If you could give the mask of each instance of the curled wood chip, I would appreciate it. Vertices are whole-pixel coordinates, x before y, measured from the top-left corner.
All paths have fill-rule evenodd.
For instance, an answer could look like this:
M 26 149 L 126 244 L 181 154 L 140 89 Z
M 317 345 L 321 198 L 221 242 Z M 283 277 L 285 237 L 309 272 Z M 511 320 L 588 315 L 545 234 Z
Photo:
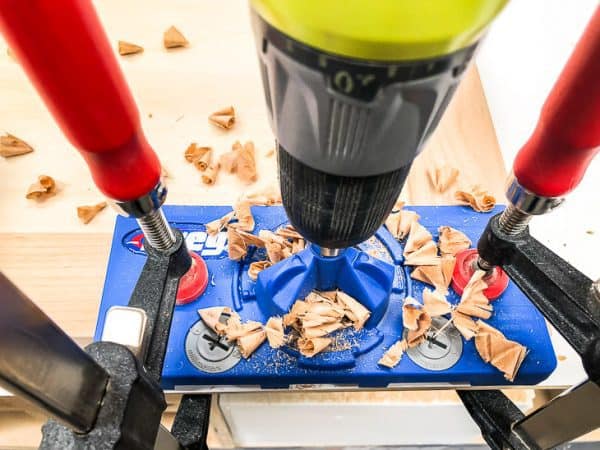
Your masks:
M 53 178 L 49 176 L 45 175 L 38 176 L 38 181 L 30 185 L 27 192 L 26 197 L 27 199 L 44 200 L 49 197 L 56 194 L 56 184 Z
M 235 217 L 237 218 L 238 222 L 230 224 L 230 227 L 236 228 L 245 231 L 252 232 L 255 227 L 255 220 L 252 214 L 250 204 L 247 202 L 241 201 L 236 203 L 234 207 Z
M 229 152 L 222 154 L 219 159 L 219 162 L 223 169 L 227 173 L 234 173 L 237 168 L 237 155 L 234 151 L 229 151 Z
M 262 324 L 258 322 L 254 321 L 248 321 L 242 324 L 238 316 L 233 316 L 227 321 L 227 325 L 225 329 L 225 335 L 229 341 L 234 341 L 238 340 L 243 337 L 253 333 L 257 330 L 262 330 Z
M 206 170 L 202 175 L 201 178 L 203 183 L 208 185 L 212 185 L 215 183 L 220 167 L 218 163 L 217 163 L 213 165 L 209 165 Z
M 231 211 L 220 218 L 212 221 L 205 224 L 206 231 L 209 235 L 213 236 L 217 234 L 223 230 L 227 225 L 235 216 L 235 211 Z
M 184 47 L 188 46 L 189 42 L 187 40 L 179 30 L 175 27 L 171 26 L 164 32 L 163 39 L 164 48 L 168 49 L 175 48 Z
M 269 206 L 277 204 L 281 204 L 282 200 L 280 191 L 278 186 L 270 185 L 266 187 L 246 194 L 242 197 L 253 205 L 258 205 Z
M 453 167 L 446 165 L 428 169 L 428 175 L 432 185 L 435 190 L 440 193 L 444 193 L 453 184 L 454 184 L 459 174 L 459 170 Z
M 320 337 L 325 336 L 338 330 L 346 327 L 346 325 L 338 321 L 324 324 L 313 327 L 303 328 L 302 333 L 303 337 L 310 338 Z
M 104 201 L 94 205 L 82 206 L 77 207 L 77 216 L 84 224 L 88 224 L 95 216 L 107 206 L 107 202 Z
M 297 343 L 298 349 L 302 355 L 308 357 L 312 357 L 326 349 L 332 342 L 332 338 L 316 337 L 311 338 L 300 338 Z
M 123 41 L 119 40 L 118 43 L 118 51 L 120 55 L 128 55 L 140 53 L 144 51 L 143 47 L 126 41 Z
M 204 152 L 200 156 L 193 160 L 192 162 L 197 169 L 201 171 L 205 171 L 209 167 L 212 160 L 212 148 L 208 147 L 199 147 Z
M 275 234 L 282 237 L 290 239 L 303 239 L 303 236 L 298 233 L 291 225 L 287 225 L 283 227 L 278 228 Z
M 459 190 L 455 192 L 455 198 L 463 204 L 471 206 L 471 208 L 478 212 L 487 212 L 494 208 L 496 201 L 495 197 L 483 189 L 478 185 L 474 185 L 469 191 Z
M 263 270 L 271 266 L 272 266 L 273 263 L 269 261 L 255 261 L 250 264 L 248 270 L 248 275 L 251 280 L 256 281 L 259 273 Z
M 459 303 L 456 308 L 457 311 L 463 314 L 484 319 L 488 319 L 492 315 L 493 308 L 488 299 L 483 292 L 488 286 L 483 279 L 485 272 L 481 270 L 477 270 L 473 274 L 471 278 L 465 287 Z
M 442 255 L 437 265 L 425 266 L 416 266 L 410 275 L 413 279 L 418 280 L 433 286 L 439 291 L 445 295 L 451 282 L 456 258 L 451 255 Z
M 17 137 L 8 133 L 0 137 L 0 156 L 7 158 L 18 156 L 32 152 L 33 152 L 33 148 L 24 141 Z
M 508 340 L 500 331 L 480 320 L 477 323 L 477 333 L 475 337 L 475 345 L 478 352 L 484 361 L 491 364 L 502 372 L 508 381 L 513 381 L 527 353 L 526 347 L 514 341 Z
M 396 239 L 404 239 L 408 235 L 413 222 L 418 222 L 420 217 L 416 212 L 407 210 L 399 210 L 399 211 L 391 213 L 385 223 L 388 230 Z
M 419 345 L 425 341 L 427 331 L 429 330 L 431 326 L 432 320 L 429 314 L 425 310 L 421 310 L 421 313 L 417 321 L 417 330 L 409 330 L 407 334 L 406 340 L 409 347 L 413 347 Z
M 262 328 L 256 331 L 239 338 L 237 342 L 241 355 L 247 360 L 251 355 L 265 340 L 267 336 L 266 332 Z
M 238 229 L 235 230 L 244 241 L 246 245 L 252 245 L 263 248 L 263 246 L 264 248 L 266 243 L 264 239 L 259 236 L 254 235 L 251 233 Z
M 267 322 L 264 329 L 265 330 L 269 345 L 273 348 L 278 348 L 282 346 L 285 342 L 285 338 L 283 322 L 281 317 L 271 317 Z
M 198 310 L 198 313 L 205 325 L 217 333 L 222 334 L 217 329 L 222 315 L 223 313 L 228 320 L 232 316 L 237 314 L 232 311 L 231 308 L 224 306 L 216 306 Z
M 407 241 L 405 245 L 404 252 L 405 257 L 419 249 L 433 239 L 431 233 L 417 221 L 413 221 L 411 224 L 409 233 Z
M 439 236 L 438 243 L 441 254 L 449 254 L 454 255 L 471 247 L 471 241 L 465 234 L 460 231 L 448 226 L 442 226 L 438 228 Z
M 421 316 L 422 312 L 422 305 L 412 297 L 406 297 L 403 303 L 402 312 L 403 326 L 410 330 L 417 330 L 419 327 L 418 322 Z
M 235 123 L 235 110 L 233 106 L 229 106 L 216 111 L 209 115 L 209 122 L 223 129 L 231 129 Z
M 429 241 L 422 246 L 418 249 L 414 251 L 407 255 L 404 261 L 404 265 L 415 266 L 436 266 L 441 264 L 441 258 L 437 254 L 437 246 L 433 241 Z
M 303 239 L 294 239 L 292 242 L 292 247 L 291 251 L 293 255 L 294 254 L 305 249 L 306 245 L 306 241 Z
M 269 158 L 270 157 L 274 156 L 275 152 L 275 148 L 272 148 L 268 150 L 265 154 L 265 156 Z
M 228 255 L 231 260 L 239 261 L 245 257 L 247 253 L 247 246 L 245 241 L 242 237 L 239 231 L 232 228 L 228 228 L 227 237 L 228 235 Z
M 268 242 L 265 246 L 267 253 L 268 258 L 271 263 L 275 264 L 279 262 L 284 259 L 283 252 L 283 248 L 280 244 L 273 242 Z
M 357 331 L 361 329 L 370 316 L 370 311 L 358 301 L 349 295 L 341 291 L 337 291 L 336 296 L 337 301 L 343 306 L 346 315 L 353 324 L 354 327 Z
M 408 349 L 408 345 L 406 340 L 402 339 L 393 344 L 390 348 L 386 351 L 378 362 L 378 364 L 386 367 L 391 368 L 395 367 L 399 362 L 404 352 Z
M 452 309 L 452 305 L 448 302 L 445 296 L 440 292 L 436 290 L 432 292 L 431 290 L 427 288 L 423 290 L 423 308 L 431 317 L 435 317 L 443 315 L 450 313 Z
M 451 314 L 452 321 L 454 325 L 466 340 L 469 340 L 474 337 L 477 332 L 477 325 L 475 321 L 470 317 L 455 310 Z
M 270 242 L 280 244 L 282 247 L 287 246 L 291 246 L 291 243 L 285 238 L 269 230 L 263 229 L 259 231 L 259 237 L 265 241 L 266 243 Z
M 255 157 L 255 149 L 252 141 L 247 141 L 241 149 L 237 151 L 237 161 L 236 159 L 237 173 L 238 177 L 245 183 L 251 183 L 256 181 L 257 177 Z

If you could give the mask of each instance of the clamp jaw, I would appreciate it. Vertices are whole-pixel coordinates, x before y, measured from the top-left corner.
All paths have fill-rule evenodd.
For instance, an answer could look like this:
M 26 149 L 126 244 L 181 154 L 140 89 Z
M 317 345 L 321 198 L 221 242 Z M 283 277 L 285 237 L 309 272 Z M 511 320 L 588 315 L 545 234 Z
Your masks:
M 517 155 L 507 190 L 508 206 L 502 214 L 492 217 L 478 243 L 479 267 L 487 271 L 500 266 L 581 357 L 588 380 L 570 389 L 528 416 L 523 415 L 501 391 L 459 391 L 459 396 L 480 428 L 487 443 L 494 449 L 550 449 L 600 427 L 597 405 L 600 401 L 600 280 L 594 282 L 529 235 L 528 223 L 533 216 L 545 214 L 561 204 L 565 196 L 580 182 L 588 165 L 600 149 L 600 31 L 600 7 L 598 7 L 545 103 L 537 126 L 533 134 Z

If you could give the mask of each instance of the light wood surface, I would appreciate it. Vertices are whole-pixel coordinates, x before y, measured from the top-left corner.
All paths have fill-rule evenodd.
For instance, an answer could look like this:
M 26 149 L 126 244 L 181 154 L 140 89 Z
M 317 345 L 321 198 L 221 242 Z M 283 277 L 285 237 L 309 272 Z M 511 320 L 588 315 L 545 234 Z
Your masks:
M 133 1 L 104 0 L 95 2 L 112 44 L 122 39 L 144 46 L 144 53 L 127 57 L 118 57 L 138 103 L 144 130 L 170 174 L 168 204 L 231 204 L 243 191 L 273 185 L 277 176 L 274 158 L 264 156 L 275 145 L 268 122 L 245 1 L 201 2 L 194 0 Z M 14 60 L 6 54 L 4 42 L 0 41 L 0 130 L 20 136 L 35 148 L 34 153 L 9 160 L 0 159 L 0 268 L 54 320 L 81 343 L 88 342 L 93 334 L 106 265 L 115 213 L 107 208 L 89 225 L 80 224 L 76 216 L 76 206 L 98 202 L 102 198 L 93 185 L 83 161 L 61 134 Z M 480 184 L 501 198 L 506 174 L 477 71 L 473 67 L 467 74 L 434 135 L 415 163 L 401 197 L 412 204 L 435 204 L 452 202 L 449 195 L 440 196 L 432 190 L 426 175 L 427 168 L 439 163 L 447 163 L 461 169 L 461 185 Z M 191 141 L 213 146 L 217 154 L 226 152 L 237 139 L 254 141 L 258 150 L 259 181 L 251 187 L 245 186 L 233 176 L 222 174 L 214 187 L 201 185 L 199 173 L 183 160 L 183 151 Z M 16 412 L 19 408 L 9 401 L 0 414 L 0 448 L 32 447 L 39 441 L 39 418 Z M 42 172 L 59 180 L 61 191 L 57 196 L 39 204 L 23 198 L 27 187 Z M 208 113 L 227 105 L 235 106 L 239 118 L 233 130 L 223 131 L 207 124 Z M 190 41 L 190 48 L 167 51 L 162 47 L 162 32 L 171 25 L 177 26 Z M 214 411 L 210 439 L 214 446 L 231 446 L 227 427 L 219 413 Z M 353 401 L 347 394 L 341 401 Z

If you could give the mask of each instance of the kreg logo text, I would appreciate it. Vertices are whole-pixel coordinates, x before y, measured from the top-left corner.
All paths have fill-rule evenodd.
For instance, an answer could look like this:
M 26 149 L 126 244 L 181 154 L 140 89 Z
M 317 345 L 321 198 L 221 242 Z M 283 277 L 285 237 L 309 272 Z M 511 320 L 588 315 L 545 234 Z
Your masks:
M 185 239 L 188 250 L 193 251 L 204 257 L 217 257 L 226 256 L 227 252 L 227 234 L 223 232 L 217 234 L 213 236 L 208 235 L 206 231 L 190 230 L 186 230 L 179 227 Z M 134 254 L 145 254 L 144 247 L 144 234 L 138 229 L 127 234 L 122 241 L 123 246 Z

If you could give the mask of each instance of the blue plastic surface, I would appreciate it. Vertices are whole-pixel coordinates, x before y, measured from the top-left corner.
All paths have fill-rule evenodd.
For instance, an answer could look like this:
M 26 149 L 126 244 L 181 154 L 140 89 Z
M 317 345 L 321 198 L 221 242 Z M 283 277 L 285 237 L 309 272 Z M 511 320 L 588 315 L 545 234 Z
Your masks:
M 426 285 L 408 277 L 411 269 L 402 265 L 402 243 L 397 242 L 383 227 L 370 239 L 358 246 L 364 253 L 351 249 L 343 255 L 344 261 L 336 263 L 338 268 L 347 265 L 353 266 L 352 274 L 366 274 L 368 282 L 356 282 L 362 292 L 353 291 L 342 273 L 327 269 L 321 270 L 322 277 L 308 278 L 307 273 L 316 273 L 323 260 L 309 249 L 270 269 L 260 278 L 271 299 L 260 306 L 257 297 L 257 284 L 247 277 L 247 267 L 251 261 L 265 259 L 264 249 L 252 250 L 241 264 L 227 259 L 227 233 L 207 237 L 203 224 L 218 218 L 230 211 L 231 207 L 165 206 L 165 212 L 172 224 L 183 232 L 189 249 L 198 252 L 206 261 L 209 272 L 209 286 L 200 298 L 188 304 L 176 307 L 163 372 L 163 388 L 170 389 L 180 386 L 207 385 L 251 385 L 266 388 L 284 388 L 294 384 L 332 384 L 366 387 L 384 387 L 391 383 L 466 383 L 484 386 L 510 384 L 497 369 L 481 360 L 472 341 L 464 341 L 462 356 L 454 366 L 442 371 L 432 371 L 419 367 L 406 354 L 394 369 L 377 366 L 378 359 L 402 334 L 401 304 L 405 296 L 410 295 L 418 299 Z M 371 308 L 374 313 L 366 328 L 356 333 L 352 328 L 341 331 L 339 351 L 323 353 L 311 358 L 303 357 L 291 348 L 271 349 L 266 342 L 247 360 L 242 360 L 232 368 L 222 373 L 210 373 L 199 370 L 188 360 L 184 346 L 188 331 L 199 319 L 197 309 L 218 305 L 230 306 L 239 313 L 243 320 L 255 320 L 265 323 L 272 312 L 281 313 L 296 295 L 303 296 L 303 287 L 290 288 L 290 273 L 282 281 L 290 295 L 278 297 L 277 287 L 279 270 L 288 270 L 295 264 L 302 264 L 296 286 L 312 284 L 323 287 L 333 279 Z M 528 353 L 513 384 L 532 385 L 544 380 L 556 367 L 556 360 L 543 317 L 511 281 L 503 295 L 493 302 L 494 313 L 489 323 L 528 348 Z M 95 337 L 99 339 L 107 310 L 113 305 L 126 305 L 145 261 L 142 235 L 134 219 L 118 217 L 116 225 Z M 460 206 L 409 207 L 421 216 L 420 222 L 437 238 L 439 225 L 448 225 L 461 230 L 476 242 L 491 215 L 503 209 L 499 206 L 489 214 L 481 214 Z M 252 207 L 257 231 L 261 229 L 275 230 L 288 222 L 282 207 Z M 393 277 L 389 299 L 383 299 L 381 294 L 386 288 L 393 267 Z M 456 304 L 460 298 L 452 291 L 448 300 Z M 371 268 L 361 266 L 374 258 Z

